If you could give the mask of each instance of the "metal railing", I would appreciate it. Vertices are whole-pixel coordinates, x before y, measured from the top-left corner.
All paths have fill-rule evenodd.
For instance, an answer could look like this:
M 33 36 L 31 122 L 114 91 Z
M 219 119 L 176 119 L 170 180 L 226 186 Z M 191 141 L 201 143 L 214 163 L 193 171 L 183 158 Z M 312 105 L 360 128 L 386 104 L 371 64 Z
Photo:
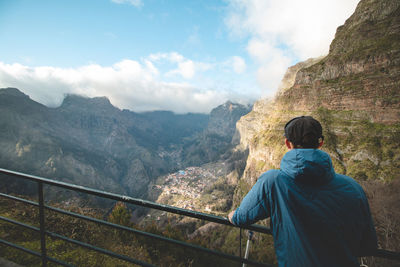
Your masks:
M 8 170 L 0 168 L 0 173 L 6 175 L 30 180 L 36 182 L 38 186 L 38 202 L 33 201 L 2 193 L 0 193 L 0 196 L 16 201 L 35 206 L 39 208 L 39 228 L 1 216 L 0 220 L 8 222 L 40 233 L 41 249 L 40 253 L 28 249 L 2 239 L 0 239 L 0 243 L 10 246 L 36 256 L 41 257 L 42 261 L 42 266 L 47 266 L 47 262 L 53 262 L 65 266 L 74 266 L 70 264 L 48 256 L 46 248 L 46 236 L 57 238 L 94 251 L 135 264 L 143 266 L 154 266 L 154 265 L 135 259 L 101 248 L 54 233 L 46 230 L 45 217 L 45 210 L 48 210 L 114 228 L 127 231 L 134 234 L 170 243 L 181 247 L 188 248 L 236 262 L 253 266 L 272 266 L 267 264 L 250 260 L 240 256 L 233 255 L 210 249 L 189 243 L 142 231 L 129 227 L 124 226 L 65 210 L 46 205 L 44 204 L 43 184 L 59 187 L 70 190 L 135 205 L 147 208 L 150 208 L 175 214 L 204 220 L 215 223 L 237 227 L 231 224 L 227 218 L 179 208 L 149 201 L 107 192 L 67 183 L 22 173 Z M 262 233 L 270 234 L 271 232 L 269 228 L 259 225 L 252 225 L 240 228 Z
M 167 205 L 107 192 L 67 183 L 22 173 L 8 170 L 0 168 L 0 173 L 15 177 L 26 179 L 36 182 L 38 186 L 38 202 L 33 201 L 2 193 L 0 193 L 0 196 L 16 201 L 35 206 L 39 208 L 39 228 L 1 216 L 0 220 L 20 226 L 40 233 L 41 252 L 34 251 L 2 239 L 0 239 L 0 243 L 23 251 L 42 258 L 42 266 L 47 266 L 47 262 L 52 262 L 64 266 L 74 266 L 70 264 L 48 256 L 46 248 L 46 236 L 57 238 L 94 251 L 141 266 L 154 266 L 154 265 L 98 247 L 51 232 L 46 230 L 45 215 L 45 210 L 48 210 L 81 219 L 114 228 L 127 231 L 134 234 L 170 243 L 182 247 L 191 249 L 243 264 L 247 264 L 251 266 L 272 266 L 267 264 L 250 260 L 242 256 L 240 251 L 239 256 L 233 255 L 210 249 L 189 243 L 142 231 L 129 227 L 124 226 L 65 210 L 46 205 L 44 204 L 43 184 L 54 186 L 74 191 L 131 204 L 143 207 L 155 209 L 175 214 L 204 220 L 215 223 L 237 227 L 231 224 L 227 218 L 179 208 Z M 260 233 L 271 234 L 270 229 L 264 226 L 254 224 L 254 225 L 240 227 L 240 241 L 239 246 L 241 252 L 241 230 L 245 229 Z M 393 252 L 379 249 L 375 256 L 395 260 L 400 260 L 400 253 Z

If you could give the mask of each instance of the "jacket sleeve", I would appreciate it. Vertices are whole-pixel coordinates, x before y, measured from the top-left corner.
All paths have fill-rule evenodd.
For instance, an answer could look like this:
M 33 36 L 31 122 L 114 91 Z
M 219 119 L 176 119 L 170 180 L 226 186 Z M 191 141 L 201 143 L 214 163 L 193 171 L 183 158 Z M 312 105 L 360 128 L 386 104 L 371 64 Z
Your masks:
M 245 197 L 238 208 L 236 210 L 232 218 L 232 222 L 236 225 L 240 226 L 245 225 L 249 225 L 254 223 L 259 220 L 264 219 L 270 216 L 268 209 L 269 203 L 267 188 L 268 178 L 268 172 L 259 178 L 256 183 Z

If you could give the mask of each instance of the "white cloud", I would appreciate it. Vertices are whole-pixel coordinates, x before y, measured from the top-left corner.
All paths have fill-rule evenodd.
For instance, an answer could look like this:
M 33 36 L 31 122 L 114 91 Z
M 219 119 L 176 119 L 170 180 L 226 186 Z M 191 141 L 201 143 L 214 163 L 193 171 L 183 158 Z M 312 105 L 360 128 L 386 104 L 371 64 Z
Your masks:
M 203 72 L 208 70 L 212 68 L 211 64 L 203 62 L 195 62 L 191 60 L 186 58 L 178 53 L 174 52 L 169 53 L 163 53 L 151 54 L 148 58 L 149 61 L 156 63 L 161 63 L 166 62 L 175 64 L 173 69 L 165 73 L 166 77 L 176 76 L 177 75 L 182 77 L 186 79 L 191 79 L 195 76 L 197 72 Z
M 143 4 L 142 0 L 110 0 L 113 2 L 119 4 L 128 4 L 132 5 L 136 7 L 140 7 L 144 5 Z
M 166 60 L 174 63 L 178 63 L 184 61 L 185 58 L 183 56 L 176 52 L 173 52 L 169 53 L 160 53 L 152 54 L 147 58 L 152 61 L 157 61 Z
M 359 0 L 305 0 L 301 1 L 295 0 L 230 0 L 229 5 L 229 14 L 226 18 L 226 23 L 233 34 L 241 38 L 248 38 L 247 51 L 258 64 L 259 68 L 257 75 L 260 85 L 264 90 L 264 94 L 271 95 L 278 87 L 279 82 L 287 68 L 293 61 L 304 60 L 311 57 L 317 57 L 327 53 L 331 42 L 338 26 L 342 25 L 345 21 L 354 11 Z
M 16 87 L 29 95 L 32 99 L 48 106 L 55 107 L 61 104 L 65 94 L 78 94 L 90 97 L 105 96 L 116 106 L 122 109 L 127 109 L 135 111 L 170 110 L 178 113 L 195 112 L 207 113 L 213 108 L 229 100 L 237 100 L 243 98 L 244 90 L 232 90 L 238 87 L 237 83 L 243 76 L 247 66 L 243 58 L 236 56 L 231 57 L 221 62 L 200 62 L 187 58 L 176 52 L 168 53 L 155 53 L 139 60 L 124 59 L 109 66 L 104 66 L 97 64 L 90 64 L 74 68 L 63 68 L 46 66 L 32 67 L 20 64 L 8 64 L 0 62 L 0 87 Z M 249 91 L 249 85 L 247 81 L 245 88 Z M 242 101 L 246 102 L 253 94 Z
M 160 72 L 149 58 L 140 62 L 126 59 L 109 66 L 103 66 L 96 64 L 92 64 L 76 68 L 38 67 L 31 67 L 18 64 L 7 64 L 0 62 L 0 87 L 15 87 L 20 89 L 34 100 L 46 105 L 55 107 L 60 105 L 65 94 L 78 94 L 90 97 L 101 96 L 107 96 L 115 106 L 136 111 L 163 110 L 170 110 L 178 113 L 193 112 L 208 112 L 213 108 L 229 99 L 235 98 L 226 91 L 208 90 L 202 90 L 190 84 L 182 82 L 178 83 L 159 81 Z M 185 59 L 176 53 L 169 54 L 169 59 L 179 61 L 178 68 L 183 76 L 192 76 L 195 63 L 191 60 Z
M 233 58 L 232 56 L 232 61 L 233 69 L 235 73 L 239 74 L 243 73 L 246 69 L 246 63 L 243 58 L 242 58 L 238 56 L 234 56 Z
M 218 64 L 215 64 L 214 68 L 225 73 L 225 75 L 229 76 L 229 73 L 234 73 L 235 76 L 239 76 L 236 74 L 242 74 L 246 71 L 247 67 L 246 61 L 241 57 L 239 56 L 232 56 L 223 62 Z
M 178 74 L 187 79 L 193 78 L 193 77 L 195 73 L 195 69 L 194 62 L 190 60 L 186 60 L 178 63 L 178 68 L 167 73 L 167 75 L 171 75 Z

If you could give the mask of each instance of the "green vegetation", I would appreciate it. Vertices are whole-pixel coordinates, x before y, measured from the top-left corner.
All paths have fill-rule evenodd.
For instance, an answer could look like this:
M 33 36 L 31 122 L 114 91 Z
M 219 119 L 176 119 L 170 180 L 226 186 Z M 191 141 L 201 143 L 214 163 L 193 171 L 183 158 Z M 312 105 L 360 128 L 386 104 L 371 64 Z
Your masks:
M 241 181 L 240 179 L 234 193 L 233 204 L 234 202 L 233 207 L 235 207 L 239 206 L 240 203 L 244 197 L 250 190 L 252 186 L 252 185 L 247 182 L 243 179 L 241 179 Z
M 234 262 L 189 249 L 122 231 L 52 212 L 46 210 L 46 226 L 49 231 L 53 232 L 146 262 L 161 266 L 232 266 Z M 192 231 L 204 226 L 204 222 L 198 220 L 193 224 L 193 218 L 185 224 L 175 224 L 176 220 L 173 216 L 169 218 L 167 223 L 161 226 L 154 223 L 149 223 L 144 226 L 135 225 L 129 221 L 130 217 L 128 210 L 124 204 L 117 203 L 108 217 L 110 221 L 177 240 L 186 241 L 212 249 L 238 255 L 239 229 L 228 226 L 216 226 L 189 239 L 188 230 Z M 79 247 L 61 240 L 47 237 L 46 240 L 48 255 L 55 258 L 79 266 L 132 266 L 132 264 Z M 0 238 L 7 240 L 36 251 L 40 252 L 40 239 L 39 234 L 0 220 Z M 34 207 L 4 199 L 0 199 L 0 215 L 32 225 L 37 226 L 38 216 L 38 209 Z M 257 234 L 250 255 L 250 259 L 271 263 L 275 263 L 275 256 L 272 248 L 273 244 L 272 237 L 265 235 Z M 5 256 L 9 260 L 25 266 L 40 266 L 41 262 L 39 258 L 0 244 L 0 254 Z M 93 209 L 76 207 L 71 210 L 78 213 L 83 213 L 88 216 L 102 219 L 103 211 Z M 246 239 L 243 232 L 242 247 L 242 253 L 244 253 Z M 48 266 L 55 266 L 51 262 Z
M 387 181 L 399 178 L 400 166 L 397 156 L 400 152 L 400 148 L 398 144 L 400 140 L 400 124 L 389 124 L 375 123 L 370 120 L 365 112 L 357 111 L 337 111 L 319 108 L 314 114 L 320 121 L 324 129 L 325 141 L 324 149 L 328 151 L 333 157 L 334 166 L 336 171 L 353 177 L 358 180 L 365 180 L 369 179 Z
M 214 183 L 206 188 L 202 194 L 201 199 L 201 203 L 207 204 L 211 204 L 213 206 L 212 210 L 224 214 L 229 211 L 232 205 L 232 200 L 235 188 L 235 186 L 227 183 L 225 178 L 221 177 Z

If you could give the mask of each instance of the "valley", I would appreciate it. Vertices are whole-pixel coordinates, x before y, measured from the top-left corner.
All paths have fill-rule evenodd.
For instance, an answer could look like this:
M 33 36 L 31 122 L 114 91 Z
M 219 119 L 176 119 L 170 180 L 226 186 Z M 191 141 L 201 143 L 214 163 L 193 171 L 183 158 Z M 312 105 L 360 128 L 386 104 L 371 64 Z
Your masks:
M 280 168 L 280 160 L 287 150 L 284 145 L 283 128 L 288 119 L 301 115 L 311 115 L 320 121 L 324 130 L 325 143 L 322 149 L 331 155 L 335 171 L 352 177 L 363 186 L 369 201 L 378 237 L 380 248 L 400 252 L 400 211 L 398 206 L 400 195 L 400 40 L 400 2 L 388 0 L 361 0 L 352 16 L 337 30 L 328 55 L 298 63 L 287 70 L 275 98 L 257 100 L 251 107 L 229 101 L 215 108 L 208 114 L 177 114 L 167 111 L 137 113 L 116 108 L 106 97 L 89 98 L 76 95 L 67 95 L 59 108 L 49 108 L 31 99 L 18 88 L 0 88 L 0 167 L 156 202 L 195 211 L 225 216 L 238 205 L 263 172 Z M 129 210 L 127 221 L 137 226 L 224 250 L 230 253 L 236 253 L 237 232 L 210 224 L 185 219 L 162 212 L 123 207 Z M 276 264 L 272 238 L 257 236 L 254 258 Z M 91 212 L 94 208 L 75 196 L 64 195 L 49 190 L 49 200 L 72 209 L 86 208 Z M 0 182 L 1 191 L 33 197 L 34 191 L 30 185 L 3 178 Z M 398 266 L 388 261 L 372 258 L 368 262 L 369 266 Z M 111 212 L 117 203 L 108 203 L 101 212 Z M 150 248 L 140 257 L 148 259 L 154 251 Z M 5 201 L 0 205 L 4 213 L 8 212 L 9 203 Z M 3 233 L 7 233 L 9 226 L 3 226 Z M 22 217 L 19 210 L 11 212 Z M 74 223 L 69 221 L 68 225 L 73 229 Z
M 34 101 L 15 87 L 0 89 L 0 124 L 3 130 L 0 134 L 0 166 L 4 168 L 59 180 L 98 189 L 136 197 L 147 198 L 149 184 L 159 177 L 192 166 L 198 166 L 218 160 L 236 144 L 231 141 L 236 131 L 235 124 L 240 117 L 250 111 L 250 107 L 228 102 L 214 109 L 210 114 L 176 114 L 166 111 L 160 111 L 137 113 L 126 110 L 120 110 L 112 105 L 107 98 L 87 98 L 74 95 L 66 96 L 61 106 L 56 108 L 49 108 Z M 12 191 L 18 189 L 29 193 L 29 187 L 12 182 L 3 184 L 5 188 Z M 63 196 L 51 191 L 48 197 L 63 200 Z
M 217 214 L 223 216 L 228 210 L 232 199 L 234 188 L 233 184 L 229 185 L 226 179 L 227 171 L 227 167 L 225 162 L 218 162 L 204 165 L 197 167 L 189 167 L 174 173 L 164 176 L 158 178 L 149 188 L 157 197 L 154 202 L 165 204 L 177 207 L 201 212 Z

